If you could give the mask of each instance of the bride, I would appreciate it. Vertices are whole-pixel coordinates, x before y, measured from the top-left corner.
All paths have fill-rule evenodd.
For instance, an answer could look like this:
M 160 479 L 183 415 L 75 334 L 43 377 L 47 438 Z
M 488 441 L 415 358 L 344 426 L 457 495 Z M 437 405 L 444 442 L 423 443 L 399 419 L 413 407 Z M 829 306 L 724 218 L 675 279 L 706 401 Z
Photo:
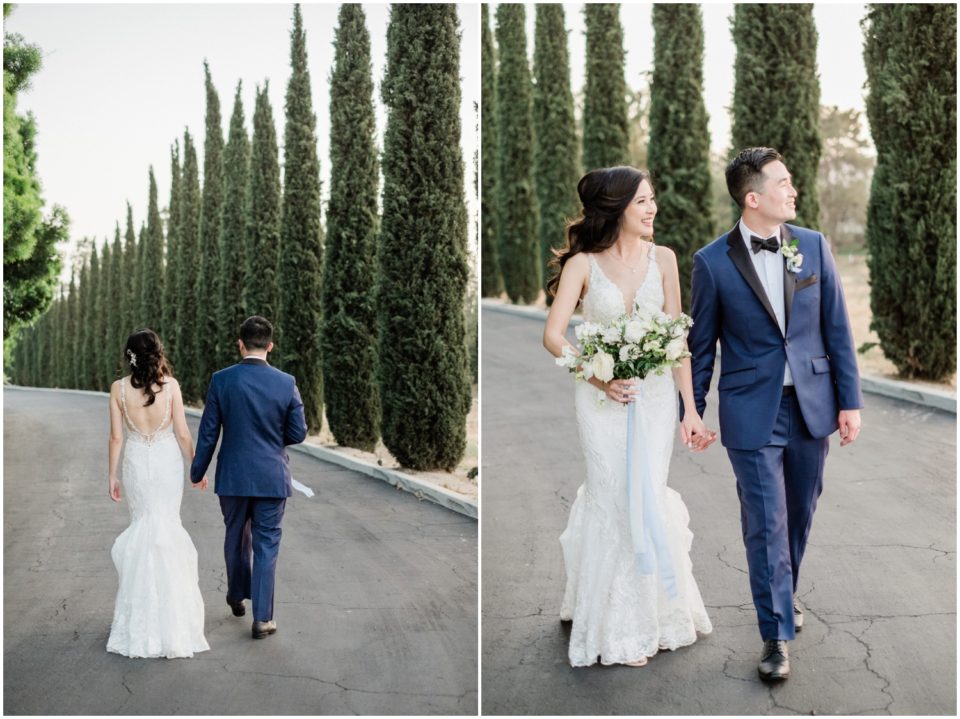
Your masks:
M 122 501 L 118 465 L 122 466 L 122 481 L 131 517 L 130 525 L 115 541 L 111 554 L 120 579 L 107 651 L 131 657 L 187 657 L 210 648 L 204 636 L 204 606 L 198 584 L 197 552 L 179 517 L 184 480 L 183 459 L 190 461 L 194 453 L 192 439 L 186 421 L 179 384 L 171 375 L 160 340 L 152 330 L 144 329 L 129 336 L 124 354 L 132 373 L 112 383 L 110 394 L 109 495 L 114 502 Z M 196 487 L 206 488 L 206 476 Z
M 688 527 L 689 515 L 678 493 L 666 486 L 677 412 L 677 384 L 686 410 L 680 429 L 683 442 L 696 451 L 704 449 L 717 437 L 705 427 L 694 405 L 689 357 L 671 373 L 651 374 L 637 383 L 617 379 L 604 383 L 594 376 L 575 387 L 575 404 L 580 438 L 588 472 L 571 509 L 568 526 L 560 538 L 567 577 L 560 618 L 572 622 L 568 656 L 572 666 L 588 666 L 596 663 L 641 666 L 660 649 L 673 649 L 694 643 L 698 635 L 713 631 L 688 559 L 693 536 Z M 682 311 L 677 262 L 672 249 L 653 245 L 653 220 L 658 210 L 647 174 L 627 166 L 589 171 L 577 184 L 583 215 L 569 225 L 567 245 L 551 263 L 557 271 L 547 287 L 554 296 L 544 331 L 544 345 L 555 357 L 561 357 L 570 318 L 581 301 L 584 321 L 605 324 L 636 307 L 644 314 L 662 311 L 675 318 Z M 661 578 L 665 572 L 644 573 L 633 550 L 628 509 L 627 458 L 627 403 L 636 402 L 642 433 L 639 450 L 647 459 L 675 579 L 668 587 Z

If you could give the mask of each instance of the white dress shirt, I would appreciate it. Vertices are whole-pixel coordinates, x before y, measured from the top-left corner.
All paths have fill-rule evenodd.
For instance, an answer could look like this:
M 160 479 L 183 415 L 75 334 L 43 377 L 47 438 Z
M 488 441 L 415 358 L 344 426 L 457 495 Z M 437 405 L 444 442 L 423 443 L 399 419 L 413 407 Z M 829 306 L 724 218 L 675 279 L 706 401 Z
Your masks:
M 762 250 L 756 253 L 753 252 L 750 239 L 751 235 L 766 239 L 762 234 L 750 230 L 741 217 L 740 224 L 740 230 L 755 270 L 765 290 L 778 322 L 782 334 L 786 336 L 786 321 L 784 291 L 784 258 L 780 252 L 773 252 Z M 788 361 L 785 368 L 784 385 L 794 385 Z M 780 243 L 779 226 L 775 233 L 768 236 L 775 237 Z

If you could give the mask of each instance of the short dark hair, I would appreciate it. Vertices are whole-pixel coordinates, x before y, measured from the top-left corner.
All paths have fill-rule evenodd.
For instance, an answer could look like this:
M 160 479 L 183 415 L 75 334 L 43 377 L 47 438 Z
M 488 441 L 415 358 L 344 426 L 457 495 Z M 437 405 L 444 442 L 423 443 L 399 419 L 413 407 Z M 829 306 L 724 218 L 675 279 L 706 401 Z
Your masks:
M 743 210 L 746 195 L 750 192 L 761 192 L 763 183 L 763 174 L 762 169 L 767 163 L 784 160 L 778 151 L 772 148 L 764 147 L 754 147 L 741 150 L 728 165 L 725 171 L 726 183 L 729 194 L 739 207 Z
M 259 350 L 266 349 L 272 341 L 273 331 L 273 326 L 268 320 L 260 316 L 255 315 L 248 318 L 243 322 L 240 328 L 240 339 L 244 344 L 247 349 L 252 349 Z

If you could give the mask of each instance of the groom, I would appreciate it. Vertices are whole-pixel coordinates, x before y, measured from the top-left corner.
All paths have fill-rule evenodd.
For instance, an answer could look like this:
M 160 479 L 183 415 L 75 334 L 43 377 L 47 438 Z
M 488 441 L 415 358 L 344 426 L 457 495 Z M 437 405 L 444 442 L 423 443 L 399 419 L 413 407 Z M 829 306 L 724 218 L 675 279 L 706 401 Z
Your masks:
M 702 417 L 713 372 L 718 339 L 722 348 L 718 387 L 720 431 L 736 476 L 752 594 L 764 645 L 758 670 L 763 679 L 787 679 L 790 671 L 787 644 L 802 627 L 803 614 L 795 599 L 800 566 L 822 482 L 830 435 L 839 428 L 842 447 L 855 441 L 860 431 L 862 398 L 853 341 L 836 265 L 822 233 L 784 223 L 795 218 L 797 193 L 780 153 L 768 147 L 743 149 L 726 169 L 727 188 L 743 214 L 735 227 L 695 254 L 692 276 L 692 316 L 694 320 L 688 339 L 692 362 L 695 404 Z M 711 439 L 697 438 L 700 449 Z
M 276 632 L 276 623 L 273 619 L 275 574 L 286 498 L 292 495 L 292 482 L 285 446 L 303 442 L 307 433 L 303 404 L 294 378 L 270 366 L 265 358 L 272 349 L 273 326 L 264 317 L 254 316 L 244 321 L 240 329 L 239 346 L 242 362 L 215 373 L 211 380 L 199 429 L 196 453 L 191 468 L 191 480 L 195 484 L 203 480 L 222 428 L 223 438 L 217 460 L 215 485 L 226 527 L 224 549 L 228 581 L 226 600 L 236 617 L 245 615 L 244 599 L 251 599 L 254 618 L 251 635 L 258 640 Z

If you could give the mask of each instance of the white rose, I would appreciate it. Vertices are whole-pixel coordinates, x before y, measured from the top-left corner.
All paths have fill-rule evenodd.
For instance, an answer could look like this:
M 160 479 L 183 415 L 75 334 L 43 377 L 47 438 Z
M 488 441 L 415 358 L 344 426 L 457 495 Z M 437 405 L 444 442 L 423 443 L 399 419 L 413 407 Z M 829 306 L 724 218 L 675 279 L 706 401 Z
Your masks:
M 643 323 L 638 320 L 631 320 L 626 323 L 624 331 L 624 338 L 627 342 L 636 343 L 643 337 L 647 330 Z
M 802 254 L 797 253 L 792 259 L 791 257 L 791 262 L 795 267 L 799 268 L 802 266 L 803 258 Z
M 610 344 L 615 344 L 621 342 L 621 332 L 619 327 L 615 326 L 611 326 L 604 329 L 601 336 L 604 342 Z
M 613 379 L 614 359 L 610 354 L 601 351 L 594 356 L 591 363 L 592 374 L 600 380 L 604 382 L 608 382 Z
M 643 351 L 648 353 L 653 352 L 660 350 L 660 343 L 655 340 L 650 340 L 643 345 Z
M 675 361 L 681 357 L 685 350 L 685 343 L 681 338 L 677 338 L 670 341 L 666 348 L 666 358 L 670 361 Z
M 619 351 L 619 358 L 621 362 L 625 362 L 633 358 L 632 356 L 635 349 L 635 345 L 622 345 Z

